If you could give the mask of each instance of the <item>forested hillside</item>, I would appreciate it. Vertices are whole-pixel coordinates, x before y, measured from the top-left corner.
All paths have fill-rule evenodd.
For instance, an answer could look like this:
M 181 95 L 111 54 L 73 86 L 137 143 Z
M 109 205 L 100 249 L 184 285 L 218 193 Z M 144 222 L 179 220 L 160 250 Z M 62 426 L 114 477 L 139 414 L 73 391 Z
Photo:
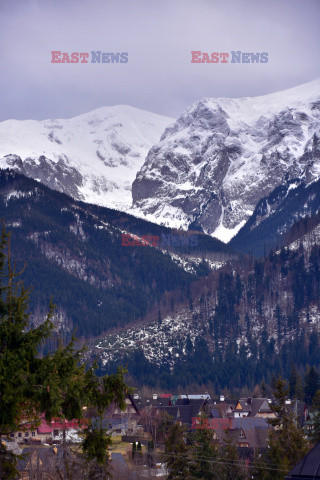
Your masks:
M 319 335 L 320 252 L 318 227 L 314 229 L 279 252 L 271 252 L 259 261 L 249 256 L 232 262 L 191 286 L 182 300 L 172 294 L 165 304 L 160 305 L 159 312 L 152 321 L 143 325 L 103 339 L 99 344 L 100 356 L 103 351 L 105 365 L 115 365 L 115 355 L 130 362 L 130 371 L 137 377 L 153 385 L 158 383 L 165 389 L 175 385 L 210 384 L 216 389 L 241 387 L 246 385 L 250 388 L 263 380 L 270 382 L 273 375 L 279 373 L 288 378 L 293 363 L 302 373 L 307 365 L 318 366 L 320 357 Z M 291 235 L 296 237 L 301 225 L 292 229 Z M 316 219 L 309 219 L 309 225 L 316 223 Z
M 66 195 L 49 189 L 40 183 L 14 172 L 0 171 L 0 218 L 4 219 L 8 230 L 12 232 L 12 255 L 17 264 L 17 271 L 27 265 L 21 277 L 27 285 L 34 287 L 34 294 L 31 298 L 30 308 L 36 323 L 42 320 L 51 298 L 57 306 L 55 320 L 61 332 L 68 334 L 76 328 L 79 336 L 95 336 L 106 330 L 134 321 L 145 314 L 154 303 L 160 300 L 164 293 L 178 288 L 184 290 L 194 280 L 210 271 L 201 264 L 202 251 L 209 252 L 211 256 L 229 256 L 228 247 L 217 240 L 202 234 L 197 246 L 192 249 L 195 260 L 183 260 L 183 247 L 177 248 L 175 253 L 148 246 L 123 247 L 122 234 L 159 236 L 172 233 L 170 229 L 142 220 L 121 212 L 75 201 Z

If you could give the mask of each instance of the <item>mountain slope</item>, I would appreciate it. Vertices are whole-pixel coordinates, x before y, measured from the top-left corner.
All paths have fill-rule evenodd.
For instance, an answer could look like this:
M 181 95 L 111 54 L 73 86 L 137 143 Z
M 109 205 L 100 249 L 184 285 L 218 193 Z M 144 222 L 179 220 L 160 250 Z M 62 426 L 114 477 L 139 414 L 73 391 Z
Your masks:
M 253 214 L 247 222 L 229 244 L 233 248 L 244 253 L 251 253 L 255 255 L 261 255 L 273 248 L 287 244 L 290 234 L 290 228 L 297 222 L 302 219 L 307 219 L 314 216 L 320 212 L 320 180 L 314 182 L 307 186 L 304 181 L 296 179 L 278 187 L 267 197 L 260 200 Z
M 28 262 L 22 277 L 27 286 L 35 287 L 31 298 L 31 310 L 38 322 L 42 319 L 52 297 L 58 308 L 56 319 L 63 327 L 78 328 L 78 335 L 97 335 L 110 328 L 114 328 L 136 320 L 143 315 L 169 291 L 186 289 L 193 280 L 207 272 L 200 263 L 207 250 L 210 257 L 229 256 L 228 247 L 215 239 L 203 235 L 199 242 L 199 250 L 193 252 L 194 260 L 186 258 L 178 246 L 167 253 L 166 248 L 147 246 L 122 246 L 123 234 L 129 234 L 139 237 L 146 235 L 159 236 L 172 233 L 168 229 L 118 211 L 77 201 L 16 172 L 0 170 L 0 217 L 5 219 L 7 229 L 12 232 L 12 255 L 17 264 L 17 272 Z
M 184 301 L 174 298 L 174 308 L 170 311 L 160 308 L 152 322 L 134 326 L 101 337 L 92 352 L 101 359 L 102 369 L 112 370 L 118 364 L 124 363 L 130 365 L 130 374 L 136 377 L 137 382 L 160 387 L 164 389 L 197 385 L 213 387 L 215 391 L 225 388 L 240 388 L 246 386 L 252 388 L 263 380 L 270 382 L 273 376 L 279 374 L 288 379 L 293 362 L 298 369 L 320 364 L 320 240 L 318 224 L 306 235 L 301 237 L 298 247 L 295 243 L 260 260 L 243 257 L 193 284 Z
M 10 167 L 32 178 L 37 179 L 46 185 L 80 200 L 126 211 L 131 205 L 131 185 L 151 146 L 159 140 L 160 136 L 173 119 L 123 105 L 110 107 L 103 107 L 83 115 L 68 119 L 53 119 L 41 121 L 27 120 L 23 121 L 9 120 L 0 123 L 0 168 Z
M 165 223 L 172 226 L 188 228 L 189 224 L 228 242 L 251 216 L 260 199 L 267 196 L 278 186 L 294 178 L 303 179 L 307 184 L 319 178 L 320 174 L 320 79 L 313 82 L 289 90 L 255 98 L 205 98 L 191 106 L 174 124 L 168 127 L 157 144 L 152 147 L 143 166 L 137 175 L 132 188 L 134 213 L 146 215 L 152 221 Z

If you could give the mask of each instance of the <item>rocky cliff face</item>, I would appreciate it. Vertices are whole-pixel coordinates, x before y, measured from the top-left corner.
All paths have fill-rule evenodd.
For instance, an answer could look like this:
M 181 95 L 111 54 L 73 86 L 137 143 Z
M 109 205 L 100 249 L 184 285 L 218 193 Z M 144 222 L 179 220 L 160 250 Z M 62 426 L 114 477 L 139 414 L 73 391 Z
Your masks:
M 252 98 L 229 99 L 225 98 L 217 99 L 205 98 L 191 106 L 175 123 L 167 128 L 158 143 L 152 147 L 143 166 L 136 176 L 132 189 L 134 211 L 155 221 L 178 227 L 198 228 L 225 241 L 229 241 L 250 217 L 260 199 L 270 194 L 277 186 L 295 178 L 303 179 L 307 184 L 319 178 L 320 174 L 320 79 L 308 84 L 270 95 Z

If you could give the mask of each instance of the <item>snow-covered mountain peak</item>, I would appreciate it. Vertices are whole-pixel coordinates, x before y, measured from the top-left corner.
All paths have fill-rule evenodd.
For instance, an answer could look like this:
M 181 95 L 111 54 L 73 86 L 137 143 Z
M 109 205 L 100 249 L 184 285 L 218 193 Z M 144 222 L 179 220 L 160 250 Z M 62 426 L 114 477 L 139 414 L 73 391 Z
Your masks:
M 137 172 L 141 167 L 151 146 L 158 141 L 163 132 L 173 119 L 125 105 L 117 105 L 109 107 L 102 107 L 85 114 L 67 119 L 50 119 L 41 121 L 27 120 L 8 120 L 0 123 L 0 168 L 8 167 L 17 169 L 28 176 L 39 180 L 50 187 L 64 192 L 78 199 L 126 211 L 131 205 L 131 186 Z
M 162 135 L 159 143 L 153 146 L 133 185 L 133 213 L 147 215 L 147 219 L 177 227 L 199 228 L 225 241 L 230 240 L 237 232 L 252 213 L 260 198 L 266 196 L 278 185 L 292 178 L 305 178 L 307 183 L 320 177 L 320 78 L 310 83 L 272 94 L 250 98 L 204 98 L 190 106 L 175 123 L 169 126 Z

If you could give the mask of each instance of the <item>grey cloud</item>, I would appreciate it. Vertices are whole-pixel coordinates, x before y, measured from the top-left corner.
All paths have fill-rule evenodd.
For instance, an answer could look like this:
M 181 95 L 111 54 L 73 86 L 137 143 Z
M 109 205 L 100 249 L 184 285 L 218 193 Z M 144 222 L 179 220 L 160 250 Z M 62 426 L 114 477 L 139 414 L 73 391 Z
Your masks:
M 104 105 L 126 104 L 170 116 L 177 116 L 192 102 L 204 96 L 229 96 L 233 97 L 259 95 L 294 86 L 320 76 L 319 56 L 320 32 L 318 27 L 320 18 L 320 2 L 316 0 L 271 0 L 267 2 L 254 0 L 164 0 L 160 2 L 152 0 L 63 0 L 13 0 L 0 3 L 0 50 L 1 72 L 0 82 L 1 100 L 0 119 L 66 117 L 76 115 Z M 226 52 L 237 50 L 269 53 L 269 64 L 191 64 L 191 50 Z M 129 52 L 129 63 L 122 64 L 51 64 L 51 50 L 90 52 L 94 50 L 109 52 Z

